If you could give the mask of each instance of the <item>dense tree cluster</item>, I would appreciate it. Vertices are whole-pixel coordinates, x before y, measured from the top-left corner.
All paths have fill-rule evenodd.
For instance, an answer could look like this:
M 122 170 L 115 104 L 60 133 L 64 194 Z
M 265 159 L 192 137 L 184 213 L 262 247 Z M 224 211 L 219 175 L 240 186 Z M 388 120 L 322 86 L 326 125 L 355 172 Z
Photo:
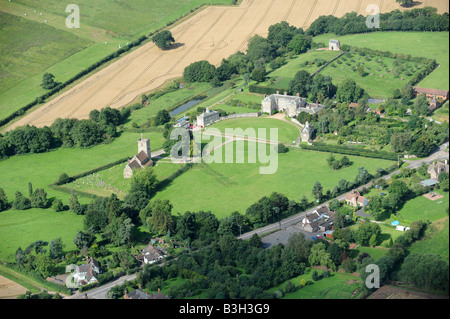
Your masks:
M 449 31 L 449 18 L 448 13 L 437 14 L 437 9 L 432 7 L 426 7 L 422 8 L 415 8 L 411 10 L 404 10 L 403 12 L 399 10 L 394 10 L 390 12 L 380 14 L 380 28 L 368 28 L 366 24 L 366 17 L 353 12 L 345 14 L 344 16 L 339 18 L 331 15 L 325 16 L 321 16 L 312 23 L 305 33 L 310 36 L 315 36 L 327 33 L 333 33 L 339 35 L 384 31 Z
M 129 109 L 126 108 L 121 111 L 108 107 L 99 111 L 94 109 L 90 114 L 90 119 L 86 120 L 68 119 L 57 118 L 50 127 L 46 126 L 40 128 L 33 126 L 26 125 L 7 132 L 4 136 L 0 134 L 0 159 L 18 154 L 35 153 L 42 153 L 61 146 L 66 146 L 87 147 L 101 142 L 106 139 L 116 137 L 118 134 L 116 128 L 123 123 L 129 115 Z

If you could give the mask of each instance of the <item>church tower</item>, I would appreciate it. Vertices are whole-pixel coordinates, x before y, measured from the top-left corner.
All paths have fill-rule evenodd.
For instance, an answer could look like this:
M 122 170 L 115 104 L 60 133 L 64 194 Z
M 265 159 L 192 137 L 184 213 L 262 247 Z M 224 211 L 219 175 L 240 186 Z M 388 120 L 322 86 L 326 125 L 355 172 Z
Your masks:
M 138 154 L 142 151 L 143 151 L 149 156 L 151 156 L 150 141 L 151 140 L 143 138 L 142 134 L 141 133 L 141 137 L 138 141 Z

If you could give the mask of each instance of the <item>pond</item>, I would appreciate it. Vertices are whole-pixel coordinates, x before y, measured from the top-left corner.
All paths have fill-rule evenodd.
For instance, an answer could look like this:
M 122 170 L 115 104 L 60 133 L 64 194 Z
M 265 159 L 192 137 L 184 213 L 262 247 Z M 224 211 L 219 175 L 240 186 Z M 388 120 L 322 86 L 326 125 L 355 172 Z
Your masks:
M 369 98 L 368 101 L 369 104 L 379 104 L 385 102 L 385 100 L 372 98 Z
M 199 99 L 195 99 L 197 100 L 191 100 L 184 104 L 176 108 L 170 112 L 169 113 L 171 117 L 175 116 L 194 106 L 203 100 Z

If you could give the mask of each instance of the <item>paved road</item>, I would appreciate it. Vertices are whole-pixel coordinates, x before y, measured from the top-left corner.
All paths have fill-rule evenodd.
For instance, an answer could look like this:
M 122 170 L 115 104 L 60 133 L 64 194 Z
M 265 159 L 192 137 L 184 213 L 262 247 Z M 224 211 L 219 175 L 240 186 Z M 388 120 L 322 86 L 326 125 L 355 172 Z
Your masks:
M 86 294 L 89 299 L 108 299 L 107 293 L 114 286 L 123 284 L 126 281 L 130 281 L 135 279 L 136 278 L 136 274 L 131 274 L 133 275 L 128 275 L 121 277 L 118 279 L 114 281 L 101 286 L 90 290 L 85 293 L 77 293 L 67 298 L 68 299 L 84 299 Z

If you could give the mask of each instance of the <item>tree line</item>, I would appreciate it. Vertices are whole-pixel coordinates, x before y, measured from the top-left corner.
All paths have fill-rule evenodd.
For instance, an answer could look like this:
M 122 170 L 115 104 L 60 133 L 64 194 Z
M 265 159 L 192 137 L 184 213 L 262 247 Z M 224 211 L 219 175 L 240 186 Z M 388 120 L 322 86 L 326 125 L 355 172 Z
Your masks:
M 17 154 L 40 153 L 64 146 L 65 147 L 86 147 L 100 143 L 104 141 L 118 136 L 117 127 L 124 123 L 130 113 L 130 108 L 123 108 L 121 111 L 108 107 L 99 111 L 95 110 L 91 111 L 89 115 L 89 119 L 82 120 L 74 119 L 63 119 L 59 118 L 54 121 L 50 127 L 46 126 L 40 128 L 28 125 L 16 128 L 8 132 L 4 135 L 0 134 L 0 160 Z
M 449 31 L 449 14 L 446 12 L 442 14 L 437 14 L 437 8 L 431 7 L 424 7 L 401 11 L 397 9 L 390 12 L 379 14 L 380 24 L 380 28 L 368 28 L 366 24 L 367 16 L 359 15 L 355 12 L 347 13 L 343 16 L 339 18 L 331 15 L 325 16 L 321 16 L 312 23 L 305 33 L 310 36 L 317 36 L 322 34 L 331 33 L 342 35 L 360 33 L 390 31 Z

